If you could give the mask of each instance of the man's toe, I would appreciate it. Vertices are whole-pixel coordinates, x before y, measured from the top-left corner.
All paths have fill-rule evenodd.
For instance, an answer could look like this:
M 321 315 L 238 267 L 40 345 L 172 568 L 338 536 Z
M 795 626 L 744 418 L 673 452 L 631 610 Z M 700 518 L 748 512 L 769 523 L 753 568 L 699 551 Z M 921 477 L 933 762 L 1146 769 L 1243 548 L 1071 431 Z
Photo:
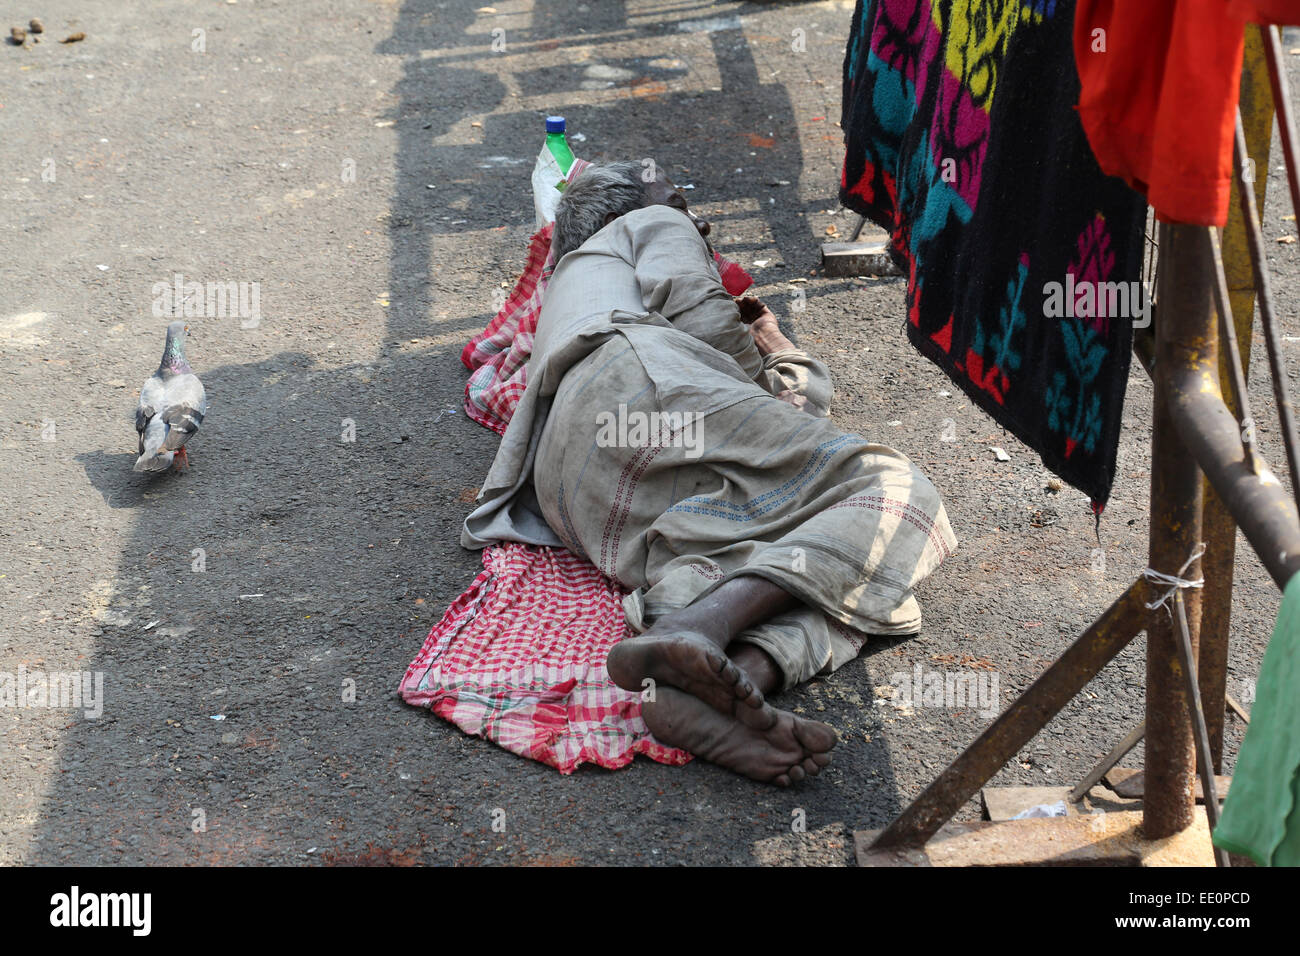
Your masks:
M 835 746 L 837 739 L 834 729 L 821 722 L 805 720 L 797 720 L 793 728 L 796 739 L 810 754 L 823 754 Z

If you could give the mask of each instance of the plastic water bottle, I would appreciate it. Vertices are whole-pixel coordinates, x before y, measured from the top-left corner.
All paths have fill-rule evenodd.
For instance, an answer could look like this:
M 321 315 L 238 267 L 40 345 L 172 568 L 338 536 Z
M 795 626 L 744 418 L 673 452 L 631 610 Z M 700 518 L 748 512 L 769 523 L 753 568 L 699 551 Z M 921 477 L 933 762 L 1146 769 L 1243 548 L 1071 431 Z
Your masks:
M 548 116 L 546 120 L 546 139 L 533 170 L 532 181 L 537 225 L 539 229 L 554 220 L 555 210 L 562 192 L 567 182 L 567 175 L 575 160 L 565 135 L 566 123 L 563 116 Z
M 548 116 L 546 122 L 546 147 L 554 158 L 563 174 L 567 176 L 568 172 L 575 160 L 566 138 L 566 119 L 561 116 Z M 564 188 L 559 186 L 560 192 Z

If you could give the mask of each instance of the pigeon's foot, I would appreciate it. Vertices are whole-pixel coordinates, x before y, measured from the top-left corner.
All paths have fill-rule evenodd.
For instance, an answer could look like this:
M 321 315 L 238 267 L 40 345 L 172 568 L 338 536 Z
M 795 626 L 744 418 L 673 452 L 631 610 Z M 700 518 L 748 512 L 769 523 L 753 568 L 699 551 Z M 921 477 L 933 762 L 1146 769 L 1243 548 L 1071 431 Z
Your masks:
M 186 448 L 183 445 L 176 453 L 174 458 L 173 467 L 179 470 L 189 471 L 190 464 Z

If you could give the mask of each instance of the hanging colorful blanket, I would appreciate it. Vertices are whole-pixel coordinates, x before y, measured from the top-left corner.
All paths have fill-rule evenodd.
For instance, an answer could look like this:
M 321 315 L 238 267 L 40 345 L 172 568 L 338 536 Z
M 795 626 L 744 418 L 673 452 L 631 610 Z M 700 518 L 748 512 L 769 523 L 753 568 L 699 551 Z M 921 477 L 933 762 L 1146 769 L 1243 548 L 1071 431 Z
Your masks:
M 1098 514 L 1111 492 L 1134 326 L 1149 323 L 1149 296 L 1141 281 L 1145 201 L 1120 180 L 1101 174 L 1074 109 L 1079 91 L 1072 41 L 1074 0 L 858 0 L 845 57 L 842 124 L 847 142 L 840 201 L 890 231 L 892 253 L 906 277 L 907 331 L 913 345 L 943 369 L 982 409 L 1040 454 L 1047 467 L 1091 496 Z

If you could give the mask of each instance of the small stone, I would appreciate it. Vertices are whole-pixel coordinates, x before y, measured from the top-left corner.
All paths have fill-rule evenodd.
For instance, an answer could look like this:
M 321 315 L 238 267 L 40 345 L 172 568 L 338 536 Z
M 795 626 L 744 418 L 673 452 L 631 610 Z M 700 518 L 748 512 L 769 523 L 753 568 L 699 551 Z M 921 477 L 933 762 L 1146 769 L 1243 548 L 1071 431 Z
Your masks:
M 994 446 L 990 448 L 997 460 L 1003 462 L 1011 460 L 1011 456 L 1002 448 Z
M 74 32 L 59 42 L 66 44 L 74 43 L 83 41 L 86 37 L 85 32 Z
M 27 36 L 26 30 L 21 27 L 12 27 L 10 32 L 11 40 L 14 45 L 23 45 Z
M 31 34 L 40 34 L 44 32 L 44 27 L 42 21 L 37 18 L 32 18 L 29 22 L 29 29 Z

